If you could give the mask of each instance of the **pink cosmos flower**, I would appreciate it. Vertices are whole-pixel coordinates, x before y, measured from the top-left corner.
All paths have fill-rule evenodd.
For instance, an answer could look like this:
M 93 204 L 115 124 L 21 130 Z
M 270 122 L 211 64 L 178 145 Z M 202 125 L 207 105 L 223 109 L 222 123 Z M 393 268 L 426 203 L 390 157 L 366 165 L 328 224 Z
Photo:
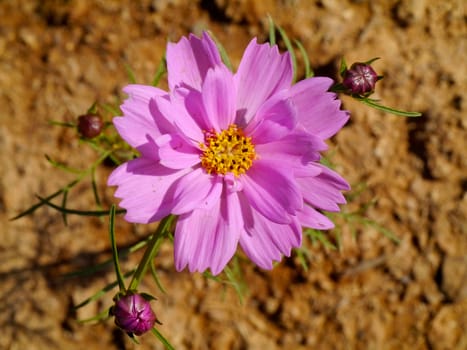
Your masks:
M 236 73 L 232 73 L 223 63 L 216 45 L 205 32 L 201 38 L 191 35 L 167 46 L 167 61 L 169 92 L 146 85 L 129 85 L 123 89 L 129 95 L 121 107 L 124 116 L 114 118 L 114 124 L 121 136 L 142 155 L 118 167 L 110 176 L 107 184 L 118 187 L 114 195 L 121 199 L 120 206 L 126 209 L 125 220 L 137 223 L 147 223 L 160 220 L 170 214 L 178 215 L 174 238 L 175 267 L 179 271 L 188 266 L 191 272 L 209 269 L 215 275 L 222 271 L 240 245 L 247 256 L 261 268 L 272 269 L 272 261 L 280 261 L 282 255 L 290 256 L 291 249 L 301 245 L 302 227 L 330 229 L 334 224 L 318 210 L 339 211 L 338 204 L 346 203 L 341 191 L 349 189 L 347 182 L 334 172 L 319 163 L 320 153 L 327 148 L 324 140 L 335 134 L 348 120 L 348 113 L 340 109 L 340 102 L 333 93 L 327 91 L 334 81 L 321 77 L 306 79 L 292 85 L 292 67 L 289 53 L 280 54 L 277 47 L 250 41 Z

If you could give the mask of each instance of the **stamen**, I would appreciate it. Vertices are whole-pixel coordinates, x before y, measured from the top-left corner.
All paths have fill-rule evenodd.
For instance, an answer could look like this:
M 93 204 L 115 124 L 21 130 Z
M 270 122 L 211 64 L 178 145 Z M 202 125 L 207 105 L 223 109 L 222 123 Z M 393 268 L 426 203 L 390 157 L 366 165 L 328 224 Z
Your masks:
M 205 143 L 200 145 L 203 152 L 201 156 L 201 164 L 208 174 L 214 173 L 224 175 L 228 173 L 232 173 L 236 176 L 243 174 L 249 169 L 256 158 L 255 148 L 251 141 L 251 137 L 245 137 L 241 129 L 234 125 L 230 125 L 229 128 L 219 133 L 211 131 L 205 133 Z

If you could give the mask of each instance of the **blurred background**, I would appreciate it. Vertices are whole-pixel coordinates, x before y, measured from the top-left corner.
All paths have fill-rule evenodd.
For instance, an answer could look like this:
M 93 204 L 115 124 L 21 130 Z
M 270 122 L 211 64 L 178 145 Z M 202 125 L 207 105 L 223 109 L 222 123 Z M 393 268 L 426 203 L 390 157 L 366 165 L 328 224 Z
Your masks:
M 95 152 L 80 143 L 75 130 L 49 125 L 50 120 L 73 122 L 94 103 L 118 104 L 122 87 L 130 82 L 125 67 L 131 67 L 138 83 L 151 84 L 168 41 L 178 41 L 181 36 L 210 29 L 225 47 L 235 68 L 252 36 L 263 42 L 268 39 L 268 15 L 304 47 L 316 73 L 337 79 L 341 57 L 349 63 L 381 57 L 373 66 L 385 78 L 377 84 L 375 96 L 386 105 L 424 113 L 420 118 L 397 117 L 366 107 L 344 95 L 343 107 L 351 112 L 351 121 L 330 143 L 329 155 L 339 172 L 357 189 L 364 189 L 343 208 L 347 213 L 366 207 L 362 215 L 378 225 L 359 225 L 340 219 L 342 239 L 340 251 L 306 241 L 308 269 L 304 269 L 295 253 L 271 271 L 263 271 L 249 264 L 243 264 L 244 296 L 242 302 L 232 288 L 204 277 L 174 270 L 171 245 L 166 243 L 156 258 L 157 271 L 167 293 L 163 294 L 149 277 L 140 288 L 159 298 L 152 305 L 163 326 L 158 328 L 177 349 L 467 349 L 467 178 L 466 49 L 467 34 L 465 0 L 370 1 L 330 0 L 155 0 L 151 1 L 5 0 L 0 1 L 0 206 L 0 349 L 164 349 L 151 333 L 140 338 L 141 345 L 136 346 L 109 320 L 94 326 L 76 321 L 96 315 L 110 306 L 113 292 L 79 310 L 73 307 L 115 279 L 111 267 L 87 277 L 65 278 L 64 274 L 91 266 L 110 257 L 106 220 L 69 216 L 67 226 L 58 212 L 43 207 L 30 216 L 14 221 L 9 219 L 36 202 L 35 193 L 46 197 L 74 179 L 47 163 L 44 155 L 82 170 L 97 159 Z M 155 226 L 130 225 L 117 219 L 117 239 L 121 248 L 133 243 L 153 232 Z M 69 194 L 70 208 L 94 209 L 91 184 L 86 181 Z M 111 167 L 101 166 L 97 173 L 97 183 L 106 207 L 115 202 L 105 184 Z M 398 245 L 383 235 L 378 224 L 401 238 Z M 139 254 L 121 261 L 125 270 L 133 269 Z M 298 75 L 304 74 L 303 61 L 299 59 Z

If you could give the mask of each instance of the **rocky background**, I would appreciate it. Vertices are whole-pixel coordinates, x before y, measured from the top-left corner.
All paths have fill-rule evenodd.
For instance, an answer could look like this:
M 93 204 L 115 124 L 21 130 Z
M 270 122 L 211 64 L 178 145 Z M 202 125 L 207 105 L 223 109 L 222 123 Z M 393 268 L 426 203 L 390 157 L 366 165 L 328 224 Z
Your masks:
M 461 0 L 372 1 L 328 0 L 196 0 L 110 1 L 46 0 L 0 1 L 0 301 L 0 349 L 164 349 L 150 333 L 140 338 L 140 346 L 135 345 L 109 321 L 95 325 L 81 324 L 77 320 L 93 316 L 110 305 L 113 293 L 77 311 L 73 307 L 115 278 L 111 268 L 86 277 L 65 279 L 64 274 L 100 263 L 110 257 L 106 220 L 69 216 L 66 227 L 59 212 L 44 207 L 24 219 L 9 221 L 14 216 L 37 201 L 35 194 L 49 195 L 75 178 L 52 167 L 43 156 L 83 169 L 96 160 L 96 154 L 79 142 L 74 130 L 49 125 L 50 120 L 72 122 L 94 102 L 115 103 L 128 79 L 124 66 L 131 66 L 139 83 L 151 83 L 167 44 L 190 32 L 212 31 L 225 47 L 235 66 L 252 36 L 267 40 L 269 14 L 290 36 L 302 42 L 318 75 L 336 77 L 341 56 L 350 63 L 381 56 L 374 66 L 385 78 L 379 82 L 376 95 L 386 105 L 423 112 L 423 117 L 411 119 L 384 114 L 343 97 L 344 108 L 352 113 L 351 121 L 330 143 L 332 161 L 356 189 L 365 188 L 343 209 L 349 213 L 371 203 L 361 216 L 377 224 L 361 225 L 341 219 L 342 249 L 336 251 L 308 242 L 309 269 L 304 271 L 297 256 L 285 260 L 272 271 L 264 271 L 243 263 L 244 280 L 247 287 L 242 304 L 233 289 L 200 276 L 174 271 L 171 244 L 164 245 L 157 258 L 158 272 L 168 294 L 163 294 L 149 277 L 140 288 L 159 297 L 152 305 L 163 324 L 158 329 L 179 349 L 467 349 L 467 178 L 466 49 L 467 35 L 465 2 Z M 154 230 L 154 226 L 131 226 L 118 219 L 117 240 L 122 247 L 139 240 Z M 69 207 L 94 210 L 91 186 L 86 180 L 69 194 Z M 107 206 L 112 202 L 113 189 L 104 188 L 110 167 L 100 167 L 96 177 Z M 377 225 L 393 231 L 401 240 L 398 245 L 384 236 Z M 137 256 L 123 260 L 123 269 L 131 269 L 137 260 Z

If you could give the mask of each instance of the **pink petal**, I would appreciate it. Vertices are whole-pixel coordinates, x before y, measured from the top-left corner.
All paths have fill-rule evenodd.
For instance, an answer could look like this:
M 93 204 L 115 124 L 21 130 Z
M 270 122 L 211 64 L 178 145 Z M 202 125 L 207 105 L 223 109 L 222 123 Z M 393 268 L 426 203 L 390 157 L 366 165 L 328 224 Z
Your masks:
M 172 213 L 178 215 L 186 213 L 199 208 L 206 208 L 211 206 L 214 202 L 218 200 L 222 190 L 222 178 L 217 176 L 207 175 L 203 168 L 197 168 L 182 177 L 176 182 L 172 200 L 174 204 L 172 211 Z
M 194 118 L 188 113 L 184 105 L 184 97 L 185 89 L 183 92 L 178 89 L 173 92 L 169 99 L 165 98 L 157 97 L 154 100 L 154 110 L 163 115 L 168 119 L 172 120 L 176 128 L 185 139 L 194 146 L 197 147 L 200 142 L 204 140 L 204 134 Z
M 202 88 L 202 96 L 206 113 L 207 120 L 209 120 L 209 125 L 215 130 L 219 132 L 228 128 L 233 122 L 235 115 L 236 91 L 232 73 L 225 67 L 220 66 L 208 71 Z
M 265 102 L 259 109 L 255 116 L 245 130 L 247 135 L 252 137 L 254 144 L 260 144 L 275 141 L 287 135 L 294 129 L 296 124 L 295 111 L 290 100 L 283 98 L 283 94 L 276 94 Z
M 240 236 L 240 245 L 247 256 L 256 264 L 260 267 L 266 269 L 272 269 L 272 262 L 281 260 L 282 255 L 290 256 L 292 248 L 300 247 L 302 238 L 302 231 L 297 219 L 293 219 L 290 224 L 280 224 L 272 222 L 254 210 L 253 213 L 254 226 L 246 230 L 248 231 Z
M 128 97 L 121 106 L 123 117 L 114 117 L 113 122 L 117 130 L 123 139 L 133 147 L 138 149 L 147 143 L 148 140 L 156 138 L 167 130 L 161 130 L 159 122 L 156 122 L 155 117 L 151 112 L 150 107 L 150 102 L 154 97 L 168 95 L 165 91 L 154 87 L 134 84 L 125 87 L 123 91 L 128 94 Z
M 207 113 L 204 106 L 202 92 L 195 90 L 186 90 L 186 93 L 184 97 L 184 104 L 185 108 L 188 113 L 194 120 L 201 130 L 210 130 L 212 127 L 208 118 L 207 117 Z
M 235 253 L 240 235 L 242 232 L 243 223 L 236 192 L 229 194 L 225 193 L 216 202 L 214 206 L 209 210 L 199 209 L 194 211 L 180 216 L 177 223 L 174 239 L 174 245 L 175 265 L 177 270 L 181 271 L 188 265 L 190 272 L 198 271 L 202 272 L 209 268 L 214 276 L 220 273 Z
M 158 146 L 158 153 L 160 164 L 172 169 L 181 169 L 188 168 L 200 163 L 200 153 L 199 149 L 194 147 L 186 142 L 184 138 L 177 134 L 165 134 L 157 139 L 156 142 Z
M 121 165 L 112 172 L 108 179 L 108 186 L 118 186 L 114 196 L 123 200 L 118 205 L 127 210 L 125 217 L 128 222 L 143 223 L 147 223 L 160 220 L 171 213 L 173 203 L 169 198 L 172 191 L 174 182 L 191 170 L 175 170 L 166 168 L 151 160 L 140 158 L 129 161 Z
M 248 199 L 252 207 L 257 210 L 268 219 L 274 222 L 283 224 L 291 222 L 290 215 L 294 215 L 296 211 L 301 209 L 303 202 L 301 194 L 294 180 L 292 173 L 280 163 L 271 161 L 256 160 L 246 174 L 240 177 L 243 187 L 243 192 Z
M 297 115 L 298 121 L 307 131 L 320 137 L 326 139 L 332 136 L 343 127 L 349 118 L 348 112 L 340 110 L 341 101 L 336 98 L 336 93 L 326 92 L 333 83 L 332 79 L 324 77 L 316 77 L 303 80 L 293 85 L 289 91 L 291 97 L 297 110 Z
M 238 89 L 237 102 L 237 118 L 236 123 L 241 126 L 246 126 L 256 113 L 258 109 L 270 96 L 283 89 L 290 87 L 292 80 L 292 67 L 290 57 L 288 53 L 280 54 L 276 45 L 272 47 L 268 44 L 259 45 L 254 38 L 249 44 L 244 53 L 237 72 L 235 76 L 236 85 Z
M 302 226 L 314 229 L 321 230 L 327 230 L 331 229 L 335 227 L 334 223 L 327 217 L 311 207 L 307 205 L 303 206 L 303 210 L 298 213 L 297 216 Z
M 305 181 L 297 180 L 299 184 L 302 191 L 304 200 L 309 204 L 315 207 L 323 210 L 335 212 L 339 211 L 338 203 L 345 203 L 345 199 L 343 195 L 338 191 L 333 190 L 328 187 L 322 188 L 326 186 L 322 182 L 318 181 L 313 178 L 309 178 L 305 183 Z
M 318 161 L 320 157 L 319 151 L 327 150 L 327 145 L 318 137 L 302 131 L 294 131 L 278 141 L 255 145 L 255 150 L 261 159 L 269 159 L 279 161 L 283 163 L 287 163 L 294 167 L 301 166 L 307 166 L 308 163 L 312 161 Z
M 322 170 L 322 172 L 319 177 L 322 180 L 333 186 L 335 188 L 341 190 L 350 190 L 351 188 L 347 181 L 344 178 L 334 171 L 325 166 L 321 164 L 317 164 Z
M 305 167 L 300 167 L 295 169 L 294 174 L 296 178 L 301 177 L 314 177 L 318 175 L 322 172 L 322 168 L 320 163 L 315 162 L 310 162 L 312 163 L 308 163 Z
M 188 38 L 184 37 L 177 43 L 168 43 L 166 56 L 167 58 L 168 79 L 170 91 L 174 90 L 176 86 L 186 85 L 197 90 L 201 90 L 202 83 L 208 70 L 214 67 L 222 64 L 221 58 L 217 48 L 214 42 L 205 31 L 201 39 L 191 34 Z
M 318 176 L 297 178 L 297 182 L 303 195 L 305 201 L 315 207 L 323 210 L 332 211 L 339 211 L 339 206 L 337 205 L 346 203 L 345 198 L 341 192 L 341 190 L 346 190 L 350 188 L 346 181 L 336 173 L 329 169 L 321 165 L 317 165 L 322 171 Z
M 244 225 L 245 230 L 249 230 L 253 228 L 254 226 L 254 216 L 253 212 L 254 210 L 248 200 L 248 199 L 243 192 L 238 192 L 238 198 L 240 203 L 241 213 L 243 219 Z
M 158 154 L 158 148 L 159 148 L 156 143 L 152 138 L 152 137 L 148 135 L 147 138 L 147 143 L 136 147 L 137 149 L 141 154 L 143 158 L 149 159 L 155 161 L 159 161 Z

